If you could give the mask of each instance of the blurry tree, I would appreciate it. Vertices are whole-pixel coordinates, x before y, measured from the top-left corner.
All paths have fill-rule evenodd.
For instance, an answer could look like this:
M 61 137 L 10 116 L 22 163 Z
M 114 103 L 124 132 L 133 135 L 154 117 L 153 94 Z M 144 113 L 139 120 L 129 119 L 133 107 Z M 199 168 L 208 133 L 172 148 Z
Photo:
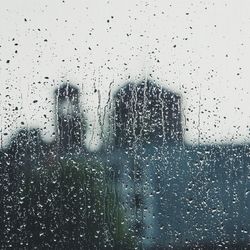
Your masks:
M 68 158 L 66 159 L 58 159 L 52 162 L 47 162 L 46 166 L 40 167 L 32 166 L 32 168 L 19 170 L 19 183 L 13 186 L 16 190 L 11 193 L 16 195 L 11 207 L 1 206 L 1 219 L 5 226 L 1 239 L 1 249 L 11 248 L 18 249 L 22 248 L 27 249 L 131 249 L 133 245 L 131 238 L 126 231 L 125 223 L 116 188 L 114 183 L 110 182 L 110 177 L 106 169 L 100 164 L 89 160 Z M 6 200 L 12 199 L 7 191 L 4 197 L 0 198 L 4 206 Z

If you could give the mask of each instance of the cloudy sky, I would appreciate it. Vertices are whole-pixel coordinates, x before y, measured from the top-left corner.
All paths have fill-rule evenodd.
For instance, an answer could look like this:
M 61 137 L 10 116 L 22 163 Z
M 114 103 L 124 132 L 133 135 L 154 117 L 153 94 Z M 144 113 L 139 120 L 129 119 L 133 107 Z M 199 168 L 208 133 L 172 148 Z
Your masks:
M 1 147 L 6 146 L 9 140 L 18 129 L 25 127 L 40 127 L 44 140 L 52 140 L 55 122 L 53 92 L 60 83 L 68 80 L 78 86 L 81 92 L 81 107 L 92 126 L 88 133 L 87 141 L 91 148 L 97 148 L 100 142 L 97 138 L 99 131 L 98 114 L 103 114 L 103 109 L 108 99 L 109 88 L 114 91 L 125 83 L 129 77 L 136 82 L 142 78 L 150 76 L 165 87 L 182 95 L 183 123 L 185 130 L 185 140 L 190 143 L 235 143 L 250 142 L 250 2 L 246 0 L 222 0 L 218 1 L 204 0 L 150 0 L 146 1 L 134 0 L 63 0 L 1 0 L 0 19 L 0 130 Z M 90 138 L 95 138 L 90 145 Z

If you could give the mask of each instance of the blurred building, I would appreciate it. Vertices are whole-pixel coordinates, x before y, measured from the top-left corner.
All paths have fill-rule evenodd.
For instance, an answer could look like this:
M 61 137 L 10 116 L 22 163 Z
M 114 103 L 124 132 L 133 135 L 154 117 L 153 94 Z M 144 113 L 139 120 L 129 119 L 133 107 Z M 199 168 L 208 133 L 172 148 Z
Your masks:
M 123 87 L 115 94 L 113 102 L 114 102 L 114 119 L 113 123 L 114 141 L 115 147 L 126 148 L 138 143 L 143 144 L 151 144 L 160 145 L 181 142 L 182 140 L 181 109 L 181 100 L 180 96 L 167 90 L 163 87 L 155 84 L 149 80 L 145 80 L 138 84 L 129 83 Z
M 139 84 L 129 83 L 116 92 L 113 101 L 112 119 L 113 151 L 112 165 L 116 170 L 120 185 L 120 193 L 126 213 L 126 221 L 132 234 L 137 238 L 138 245 L 143 249 L 150 249 L 195 248 L 208 249 L 222 247 L 242 248 L 246 246 L 250 239 L 250 214 L 249 145 L 202 145 L 194 146 L 183 143 L 181 119 L 181 101 L 180 96 L 165 89 L 149 81 L 143 81 Z
M 68 83 L 64 83 L 55 91 L 55 95 L 56 109 L 55 111 L 57 123 L 58 135 L 57 137 L 59 149 L 61 153 L 75 153 L 83 148 L 84 148 L 84 142 L 85 134 L 86 130 L 84 117 L 82 116 L 79 105 L 79 92 L 78 88 Z
M 114 95 L 113 104 L 113 118 L 112 122 L 113 130 L 113 145 L 117 156 L 119 157 L 120 168 L 118 167 L 120 174 L 119 178 L 122 184 L 123 201 L 127 210 L 128 222 L 130 229 L 138 238 L 139 245 L 144 248 L 149 247 L 153 244 L 153 239 L 158 232 L 156 229 L 159 222 L 156 215 L 159 211 L 159 200 L 156 194 L 159 188 L 155 170 L 149 167 L 151 162 L 150 155 L 151 149 L 154 148 L 161 150 L 165 147 L 172 145 L 181 144 L 182 140 L 181 109 L 181 101 L 180 96 L 156 84 L 149 80 L 145 80 L 137 84 L 129 83 L 123 87 Z

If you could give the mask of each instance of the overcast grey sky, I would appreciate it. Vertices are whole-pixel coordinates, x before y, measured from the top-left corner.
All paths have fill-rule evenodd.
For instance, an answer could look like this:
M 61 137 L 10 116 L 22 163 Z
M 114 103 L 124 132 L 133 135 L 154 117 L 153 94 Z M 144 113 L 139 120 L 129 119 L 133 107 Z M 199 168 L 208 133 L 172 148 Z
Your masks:
M 201 143 L 250 142 L 250 110 L 250 4 L 249 0 L 222 0 L 218 1 L 182 0 L 152 0 L 148 1 L 130 0 L 84 0 L 52 0 L 1 0 L 0 17 L 0 103 L 1 145 L 4 147 L 15 131 L 23 127 L 41 127 L 45 140 L 52 140 L 54 117 L 53 91 L 63 80 L 69 80 L 80 87 L 81 93 L 81 107 L 86 110 L 88 122 L 94 124 L 88 134 L 88 142 L 92 138 L 98 138 L 99 127 L 97 118 L 107 100 L 110 84 L 113 91 L 126 82 L 129 75 L 136 81 L 151 74 L 155 80 L 169 89 L 181 94 L 183 98 L 183 124 L 186 129 L 185 140 L 191 143 Z M 98 148 L 99 139 L 94 139 L 91 148 Z M 99 102 L 101 106 L 99 112 L 97 109 Z M 98 91 L 94 92 L 95 87 Z

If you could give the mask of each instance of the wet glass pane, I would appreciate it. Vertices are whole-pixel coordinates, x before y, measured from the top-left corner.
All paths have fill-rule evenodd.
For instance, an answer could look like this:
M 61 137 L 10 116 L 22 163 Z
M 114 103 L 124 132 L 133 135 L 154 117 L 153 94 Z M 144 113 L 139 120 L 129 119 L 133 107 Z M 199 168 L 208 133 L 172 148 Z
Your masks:
M 2 2 L 0 10 L 0 188 L 0 249 L 201 249 L 250 249 L 250 122 L 249 53 L 250 49 L 249 28 L 249 18 L 250 4 L 246 1 L 165 1 L 114 0 L 104 1 L 57 0 L 51 1 L 9 1 Z

